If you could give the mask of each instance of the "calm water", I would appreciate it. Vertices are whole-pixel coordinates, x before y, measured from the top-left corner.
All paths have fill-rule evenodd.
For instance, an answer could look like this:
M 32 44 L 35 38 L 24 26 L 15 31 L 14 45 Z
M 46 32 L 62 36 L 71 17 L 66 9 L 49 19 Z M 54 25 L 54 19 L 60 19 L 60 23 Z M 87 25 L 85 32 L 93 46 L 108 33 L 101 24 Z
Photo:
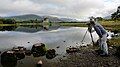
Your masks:
M 88 28 L 82 27 L 66 27 L 54 26 L 50 27 L 48 31 L 44 30 L 43 29 L 42 27 L 38 26 L 21 26 L 17 27 L 13 26 L 15 27 L 1 27 L 0 30 L 1 28 L 0 35 L 0 51 L 2 51 L 10 49 L 14 47 L 21 46 L 23 46 L 27 48 L 27 49 L 31 49 L 32 45 L 36 43 L 45 43 L 47 48 L 47 49 L 52 48 L 54 48 L 56 50 L 57 54 L 61 55 L 65 54 L 66 48 L 66 47 L 71 46 L 75 46 L 84 45 L 81 43 L 81 39 L 82 40 L 85 33 L 87 29 Z M 40 57 L 38 58 L 33 58 L 31 55 L 30 57 L 26 57 L 26 58 L 19 61 L 17 63 L 16 67 L 34 67 L 36 62 L 37 61 L 41 59 L 41 57 Z M 88 32 L 85 38 L 84 43 L 91 43 L 91 39 L 89 34 Z M 95 36 L 93 36 L 95 41 L 99 38 L 98 37 L 94 31 L 93 35 Z M 55 48 L 58 46 L 60 46 L 60 48 Z M 44 58 L 46 57 L 42 57 L 43 58 Z M 29 42 L 31 43 L 28 43 Z M 0 66 L 1 67 L 1 64 Z

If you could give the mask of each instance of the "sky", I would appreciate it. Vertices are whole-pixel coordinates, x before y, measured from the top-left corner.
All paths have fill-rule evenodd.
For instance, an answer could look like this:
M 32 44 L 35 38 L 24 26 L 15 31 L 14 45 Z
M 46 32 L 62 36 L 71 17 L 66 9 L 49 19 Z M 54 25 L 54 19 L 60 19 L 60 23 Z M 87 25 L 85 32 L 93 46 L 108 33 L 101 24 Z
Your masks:
M 34 14 L 42 16 L 44 15 L 49 16 L 63 17 L 72 18 L 82 19 L 86 19 L 91 16 L 98 17 L 103 17 L 108 16 L 112 13 L 116 11 L 118 6 L 120 6 L 120 0 L 0 0 L 0 16 L 13 16 L 17 15 L 30 14 Z

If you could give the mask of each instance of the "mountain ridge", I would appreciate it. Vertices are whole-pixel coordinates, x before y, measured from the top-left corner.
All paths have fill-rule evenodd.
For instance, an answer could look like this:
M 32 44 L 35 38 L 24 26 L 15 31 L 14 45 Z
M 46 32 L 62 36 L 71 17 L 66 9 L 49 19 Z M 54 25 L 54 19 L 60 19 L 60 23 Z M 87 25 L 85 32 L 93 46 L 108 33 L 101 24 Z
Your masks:
M 47 17 L 51 22 L 76 22 L 77 20 L 76 19 L 66 18 L 61 18 L 50 16 L 41 16 L 33 14 L 26 14 L 22 15 L 12 16 L 7 17 L 3 17 L 1 18 L 10 19 L 14 19 L 18 21 L 23 21 L 32 20 L 36 20 L 36 19 L 41 21 L 45 18 Z

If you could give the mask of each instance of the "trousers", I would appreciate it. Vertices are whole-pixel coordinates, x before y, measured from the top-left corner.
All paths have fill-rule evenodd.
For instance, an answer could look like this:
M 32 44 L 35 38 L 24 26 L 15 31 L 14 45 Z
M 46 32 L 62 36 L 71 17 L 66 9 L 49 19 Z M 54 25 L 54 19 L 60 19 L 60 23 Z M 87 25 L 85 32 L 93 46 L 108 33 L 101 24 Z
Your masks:
M 102 38 L 99 38 L 99 44 L 100 48 L 103 52 L 103 54 L 107 54 L 108 56 L 108 46 L 106 42 L 107 40 L 107 34 L 108 33 L 104 34 L 103 33 Z

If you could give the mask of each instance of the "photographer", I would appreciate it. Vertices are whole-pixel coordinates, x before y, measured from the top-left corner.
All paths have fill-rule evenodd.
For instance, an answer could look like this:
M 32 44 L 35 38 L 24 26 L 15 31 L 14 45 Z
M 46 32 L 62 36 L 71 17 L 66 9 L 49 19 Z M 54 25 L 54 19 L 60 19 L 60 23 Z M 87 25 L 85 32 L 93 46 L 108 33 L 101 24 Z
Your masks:
M 91 32 L 92 34 L 92 26 L 98 35 L 99 37 L 99 44 L 101 53 L 99 54 L 102 56 L 108 56 L 108 46 L 106 42 L 107 41 L 107 37 L 108 35 L 106 31 L 103 27 L 103 26 L 96 22 L 96 18 L 95 20 L 92 16 L 90 19 L 90 23 L 88 25 L 88 30 L 92 36 Z M 94 43 L 93 42 L 93 44 L 94 44 Z

